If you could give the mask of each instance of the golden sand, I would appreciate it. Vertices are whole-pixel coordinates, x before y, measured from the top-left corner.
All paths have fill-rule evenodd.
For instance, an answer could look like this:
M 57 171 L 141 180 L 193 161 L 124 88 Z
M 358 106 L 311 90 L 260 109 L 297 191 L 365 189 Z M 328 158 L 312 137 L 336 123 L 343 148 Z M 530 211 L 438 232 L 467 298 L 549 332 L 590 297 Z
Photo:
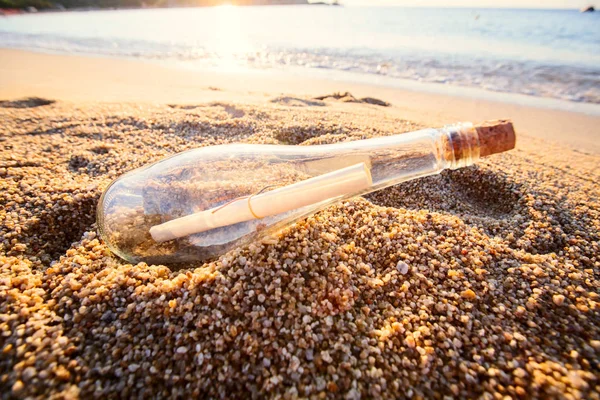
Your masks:
M 599 156 L 586 155 L 531 139 L 520 140 L 517 151 L 483 160 L 476 166 L 410 182 L 329 208 L 284 230 L 277 236 L 231 252 L 210 263 L 176 270 L 157 265 L 130 265 L 111 254 L 95 233 L 95 204 L 106 185 L 122 173 L 174 153 L 200 146 L 234 142 L 309 145 L 393 134 L 420 128 L 379 106 L 283 97 L 261 105 L 218 103 L 177 106 L 73 103 L 36 100 L 3 102 L 0 107 L 0 385 L 3 395 L 19 397 L 102 397 L 347 398 L 551 398 L 598 399 L 600 346 L 599 249 L 600 211 Z

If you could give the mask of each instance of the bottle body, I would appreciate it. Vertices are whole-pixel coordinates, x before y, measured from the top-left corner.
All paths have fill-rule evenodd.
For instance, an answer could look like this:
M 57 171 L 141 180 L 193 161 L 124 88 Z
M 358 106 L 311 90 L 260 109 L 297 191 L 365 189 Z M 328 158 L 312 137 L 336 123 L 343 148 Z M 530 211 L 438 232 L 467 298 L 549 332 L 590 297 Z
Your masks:
M 113 182 L 105 191 L 98 206 L 98 225 L 101 236 L 114 253 L 131 262 L 170 264 L 206 260 L 272 233 L 300 218 L 308 216 L 336 202 L 384 188 L 405 181 L 437 173 L 447 168 L 456 168 L 472 164 L 479 157 L 477 134 L 471 125 L 465 124 L 438 129 L 429 129 L 398 135 L 358 141 L 316 146 L 259 145 L 237 144 L 207 147 L 191 150 L 128 173 Z M 186 229 L 163 237 L 157 233 L 161 226 L 173 225 L 178 220 Z M 198 220 L 207 226 L 200 229 Z

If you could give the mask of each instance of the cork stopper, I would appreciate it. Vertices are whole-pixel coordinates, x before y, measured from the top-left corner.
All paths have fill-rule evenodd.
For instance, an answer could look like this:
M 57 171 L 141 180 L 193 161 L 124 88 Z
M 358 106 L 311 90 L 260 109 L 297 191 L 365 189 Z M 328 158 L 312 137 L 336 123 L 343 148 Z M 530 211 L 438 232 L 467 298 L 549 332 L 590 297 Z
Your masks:
M 479 156 L 483 157 L 507 151 L 513 149 L 516 143 L 516 136 L 512 122 L 505 120 L 500 120 L 496 121 L 488 121 L 475 126 L 479 140 Z

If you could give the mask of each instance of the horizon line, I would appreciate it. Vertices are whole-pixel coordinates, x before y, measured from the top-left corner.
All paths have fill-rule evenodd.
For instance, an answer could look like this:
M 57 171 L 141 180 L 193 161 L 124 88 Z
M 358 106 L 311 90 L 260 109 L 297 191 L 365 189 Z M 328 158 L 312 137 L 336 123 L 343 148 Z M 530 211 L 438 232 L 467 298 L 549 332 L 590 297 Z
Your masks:
M 496 5 L 480 6 L 475 4 L 471 5 L 447 5 L 425 4 L 394 4 L 370 3 L 359 0 L 357 3 L 342 0 L 338 2 L 340 6 L 351 7 L 383 7 L 406 8 L 426 8 L 449 9 L 518 9 L 541 10 L 575 10 L 579 11 L 583 8 L 591 6 L 591 7 L 598 8 L 597 4 L 588 3 L 580 7 L 574 6 L 549 6 L 545 4 L 540 6 L 530 5 L 521 6 L 513 4 L 505 6 L 501 4 Z M 308 4 L 317 3 L 332 3 L 332 0 L 308 0 Z

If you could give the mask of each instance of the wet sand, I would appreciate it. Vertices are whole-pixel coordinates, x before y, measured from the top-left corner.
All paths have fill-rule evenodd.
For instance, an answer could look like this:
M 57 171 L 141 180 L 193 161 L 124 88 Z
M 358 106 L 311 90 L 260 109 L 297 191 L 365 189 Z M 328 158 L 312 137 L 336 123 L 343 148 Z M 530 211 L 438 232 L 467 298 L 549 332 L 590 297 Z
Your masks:
M 12 99 L 33 96 L 72 101 L 86 101 L 197 104 L 217 101 L 253 103 L 259 104 L 278 96 L 290 96 L 315 97 L 336 92 L 350 92 L 357 97 L 374 97 L 390 102 L 401 117 L 427 125 L 439 126 L 460 121 L 479 121 L 509 118 L 520 128 L 519 134 L 563 144 L 586 153 L 600 154 L 600 105 L 568 102 L 558 102 L 570 110 L 551 108 L 556 105 L 554 100 L 524 96 L 512 98 L 506 94 L 490 92 L 474 93 L 467 89 L 455 90 L 450 86 L 437 85 L 434 91 L 414 90 L 359 83 L 355 80 L 342 80 L 333 75 L 326 79 L 273 70 L 250 72 L 233 68 L 227 65 L 211 70 L 195 70 L 165 66 L 142 61 L 75 56 L 43 54 L 14 50 L 0 49 L 0 99 Z
M 395 134 L 438 123 L 404 117 L 404 110 L 387 97 L 392 107 L 311 98 L 305 95 L 247 94 L 232 101 L 226 91 L 206 88 L 203 101 L 160 104 L 139 101 L 94 103 L 44 94 L 48 99 L 0 102 L 0 386 L 5 397 L 89 397 L 362 398 L 599 398 L 600 318 L 599 296 L 600 156 L 582 153 L 529 134 L 519 135 L 517 150 L 481 161 L 479 165 L 407 183 L 331 207 L 282 231 L 275 237 L 229 253 L 210 263 L 175 269 L 160 265 L 128 264 L 112 255 L 96 235 L 95 208 L 103 189 L 119 174 L 177 152 L 200 146 L 233 142 L 308 145 Z

